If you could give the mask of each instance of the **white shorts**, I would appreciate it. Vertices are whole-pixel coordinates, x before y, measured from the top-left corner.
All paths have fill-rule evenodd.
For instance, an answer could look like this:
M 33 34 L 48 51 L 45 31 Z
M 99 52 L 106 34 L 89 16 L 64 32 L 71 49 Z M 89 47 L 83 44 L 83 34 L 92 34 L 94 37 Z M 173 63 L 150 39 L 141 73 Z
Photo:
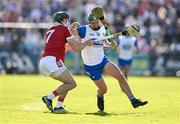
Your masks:
M 63 61 L 59 60 L 58 62 L 56 59 L 56 57 L 52 56 L 48 56 L 41 58 L 39 65 L 40 73 L 41 73 L 48 76 L 56 77 L 63 73 L 66 69 L 67 71 L 67 67 L 64 65 Z

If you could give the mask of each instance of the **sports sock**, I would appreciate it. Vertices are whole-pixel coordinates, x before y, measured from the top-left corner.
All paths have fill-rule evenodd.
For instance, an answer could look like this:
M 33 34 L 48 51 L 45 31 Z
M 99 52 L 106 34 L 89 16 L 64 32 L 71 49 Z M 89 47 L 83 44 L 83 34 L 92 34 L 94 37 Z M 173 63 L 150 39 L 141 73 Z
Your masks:
M 101 96 L 97 95 L 98 98 L 103 98 L 105 96 Z
M 129 98 L 132 104 L 133 103 L 137 100 L 134 96 L 133 96 L 131 97 L 129 97 Z
M 51 100 L 53 100 L 57 95 L 58 97 L 58 93 L 55 91 L 54 91 L 48 95 L 47 98 Z
M 62 107 L 62 106 L 64 99 L 65 98 L 61 98 L 60 95 L 57 102 L 57 104 L 56 108 Z

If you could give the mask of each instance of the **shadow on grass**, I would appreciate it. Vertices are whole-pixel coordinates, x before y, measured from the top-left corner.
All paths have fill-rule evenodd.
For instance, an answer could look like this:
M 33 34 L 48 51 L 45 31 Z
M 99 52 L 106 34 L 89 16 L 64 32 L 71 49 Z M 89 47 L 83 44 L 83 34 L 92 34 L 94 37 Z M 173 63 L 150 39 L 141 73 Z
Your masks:
M 79 115 L 83 113 L 74 112 L 70 112 L 62 113 L 54 113 L 49 111 L 45 111 L 42 113 L 53 114 L 73 114 L 77 115 L 75 114 Z
M 128 112 L 126 113 L 121 113 L 118 115 L 132 115 L 137 116 L 142 114 L 143 113 L 131 112 L 133 113 Z
M 89 115 L 102 116 L 115 116 L 119 115 L 120 116 L 129 115 L 138 116 L 136 117 L 146 114 L 144 113 L 140 113 L 134 112 L 130 113 L 132 112 L 122 113 L 110 113 L 99 111 L 98 112 L 86 113 L 84 114 Z
M 115 115 L 119 115 L 115 113 L 110 113 L 99 111 L 98 112 L 86 113 L 84 114 L 89 115 L 102 116 L 108 116 Z
M 89 115 L 102 116 L 123 116 L 130 115 L 138 117 L 142 116 L 147 113 L 132 112 L 122 113 L 110 113 L 99 111 L 98 112 L 94 112 L 86 113 L 85 114 L 85 115 Z M 49 111 L 45 111 L 42 113 L 53 114 L 68 114 L 79 115 L 83 115 L 84 113 L 72 112 L 64 113 L 54 113 Z

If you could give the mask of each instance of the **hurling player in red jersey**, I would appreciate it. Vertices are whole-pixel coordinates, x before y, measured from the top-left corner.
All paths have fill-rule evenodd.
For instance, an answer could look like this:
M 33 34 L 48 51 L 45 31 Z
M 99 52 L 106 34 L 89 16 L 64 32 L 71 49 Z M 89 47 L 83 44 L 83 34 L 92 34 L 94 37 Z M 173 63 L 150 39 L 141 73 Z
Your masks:
M 50 28 L 46 33 L 46 38 L 44 51 L 43 56 L 40 61 L 40 70 L 42 73 L 62 82 L 63 84 L 58 87 L 58 88 L 48 95 L 42 97 L 42 101 L 46 104 L 47 108 L 52 112 L 57 113 L 62 113 L 67 112 L 62 106 L 64 100 L 68 92 L 76 87 L 76 83 L 71 73 L 64 64 L 65 48 L 66 43 L 68 43 L 71 48 L 75 51 L 79 51 L 81 50 L 88 45 L 89 46 L 93 45 L 94 42 L 91 40 L 87 40 L 86 42 L 82 43 L 78 42 L 78 38 L 77 40 L 73 35 L 72 36 L 68 28 L 69 20 L 69 15 L 64 11 L 59 11 L 61 12 L 56 12 L 53 16 L 53 20 L 55 24 L 55 25 Z M 52 103 L 53 99 L 57 96 L 58 96 L 57 106 L 53 109 Z

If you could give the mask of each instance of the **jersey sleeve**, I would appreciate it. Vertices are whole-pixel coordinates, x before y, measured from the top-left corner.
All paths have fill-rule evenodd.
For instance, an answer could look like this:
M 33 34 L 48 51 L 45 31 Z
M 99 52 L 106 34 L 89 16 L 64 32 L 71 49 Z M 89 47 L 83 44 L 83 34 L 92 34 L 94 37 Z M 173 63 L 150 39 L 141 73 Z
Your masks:
M 86 28 L 87 27 L 83 26 L 77 29 L 77 30 L 80 37 L 80 38 L 84 38 L 86 34 Z

